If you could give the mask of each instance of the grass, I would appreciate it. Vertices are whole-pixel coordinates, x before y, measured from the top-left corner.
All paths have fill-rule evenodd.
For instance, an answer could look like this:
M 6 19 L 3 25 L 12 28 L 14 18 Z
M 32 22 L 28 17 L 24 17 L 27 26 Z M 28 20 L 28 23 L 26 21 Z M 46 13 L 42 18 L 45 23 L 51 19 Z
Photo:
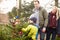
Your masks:
M 57 35 L 56 40 L 60 40 L 60 36 L 59 38 Z

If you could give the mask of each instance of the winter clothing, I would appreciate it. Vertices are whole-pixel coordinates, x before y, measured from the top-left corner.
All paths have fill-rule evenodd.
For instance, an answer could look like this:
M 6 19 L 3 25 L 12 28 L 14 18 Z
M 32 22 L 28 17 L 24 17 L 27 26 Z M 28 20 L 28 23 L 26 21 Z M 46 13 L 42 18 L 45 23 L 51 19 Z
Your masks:
M 33 21 L 33 23 L 36 23 L 37 19 L 34 17 L 30 18 L 29 20 Z
M 36 35 L 38 31 L 38 28 L 36 26 L 32 25 L 28 25 L 27 28 L 24 28 L 21 30 L 26 31 L 30 30 L 29 34 L 28 35 L 29 37 L 32 33 L 34 35 L 31 36 L 33 40 L 36 40 Z
M 44 24 L 44 27 L 46 27 L 48 23 L 48 15 L 46 10 L 42 7 L 38 8 L 40 9 L 35 9 L 34 7 L 33 12 L 33 13 L 30 17 L 30 18 L 35 17 L 36 17 L 38 22 L 36 23 L 40 25 L 41 28 Z
M 48 27 L 53 27 L 51 28 L 56 27 L 57 27 L 57 25 L 56 14 L 52 14 L 52 12 L 50 12 L 48 18 Z
M 40 26 L 38 32 L 41 34 L 41 38 L 40 39 L 42 40 L 42 36 L 44 36 L 45 36 L 45 33 L 42 32 L 43 27 L 47 27 L 48 21 L 48 16 L 47 12 L 43 7 L 39 7 L 39 9 L 35 9 L 34 7 L 33 12 L 33 14 L 29 17 L 31 18 L 32 17 L 36 17 L 37 19 L 37 24 Z M 43 38 L 43 40 L 44 40 L 44 37 Z M 42 33 L 40 33 L 40 32 L 41 32 Z
M 48 16 L 48 23 L 46 36 L 46 40 L 50 40 L 50 37 L 52 33 L 52 39 L 51 40 L 55 40 L 57 31 L 57 20 L 58 16 L 56 14 L 58 13 L 54 13 L 50 12 Z M 58 12 L 58 11 L 57 10 L 57 12 Z

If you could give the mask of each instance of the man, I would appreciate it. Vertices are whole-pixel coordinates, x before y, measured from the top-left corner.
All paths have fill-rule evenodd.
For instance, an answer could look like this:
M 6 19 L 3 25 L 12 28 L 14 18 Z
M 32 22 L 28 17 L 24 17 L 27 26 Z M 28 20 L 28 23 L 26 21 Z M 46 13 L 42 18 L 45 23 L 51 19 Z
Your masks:
M 33 14 L 29 17 L 31 18 L 32 17 L 36 17 L 37 19 L 37 24 L 41 27 L 39 27 L 40 39 L 40 40 L 44 40 L 45 33 L 47 24 L 48 24 L 48 16 L 47 12 L 44 8 L 40 6 L 40 4 L 38 0 L 35 0 L 33 1 L 35 9 L 34 7 L 33 12 Z
M 47 29 L 46 40 L 50 40 L 50 37 L 52 33 L 52 39 L 51 40 L 55 40 L 56 36 L 56 33 L 57 29 L 56 31 L 57 27 L 57 21 L 59 17 L 58 18 L 59 11 L 58 13 L 57 7 L 54 6 L 53 10 L 49 13 L 48 20 L 48 25 Z

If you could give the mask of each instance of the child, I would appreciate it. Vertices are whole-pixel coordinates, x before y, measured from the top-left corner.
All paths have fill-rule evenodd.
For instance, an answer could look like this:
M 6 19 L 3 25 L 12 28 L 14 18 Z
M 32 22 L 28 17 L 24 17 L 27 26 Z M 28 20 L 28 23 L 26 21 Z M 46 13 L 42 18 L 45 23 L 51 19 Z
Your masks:
M 31 38 L 34 40 L 36 40 L 36 36 L 38 31 L 38 29 L 35 24 L 36 24 L 36 20 L 38 20 L 34 17 L 33 17 L 29 19 L 28 22 L 29 23 L 31 24 L 26 27 L 28 28 L 23 28 L 22 31 L 26 31 L 26 33 L 29 29 L 30 31 L 30 33 L 29 31 L 28 36 L 32 34 Z

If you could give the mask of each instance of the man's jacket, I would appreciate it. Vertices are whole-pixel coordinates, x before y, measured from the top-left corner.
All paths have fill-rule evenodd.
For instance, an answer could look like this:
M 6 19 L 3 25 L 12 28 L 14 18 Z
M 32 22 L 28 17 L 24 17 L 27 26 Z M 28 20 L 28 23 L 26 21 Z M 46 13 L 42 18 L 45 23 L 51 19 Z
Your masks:
M 37 13 L 34 13 L 36 9 L 34 8 L 32 13 L 33 13 L 30 17 L 30 18 L 33 17 L 38 17 L 38 19 L 36 20 L 38 20 L 37 23 L 37 25 L 38 23 L 40 27 L 46 27 L 48 23 L 48 15 L 46 10 L 42 7 L 41 7 L 35 12 Z
M 44 27 L 42 26 L 47 27 L 48 21 L 48 15 L 46 10 L 42 7 L 40 7 L 39 10 L 39 23 L 40 27 Z

